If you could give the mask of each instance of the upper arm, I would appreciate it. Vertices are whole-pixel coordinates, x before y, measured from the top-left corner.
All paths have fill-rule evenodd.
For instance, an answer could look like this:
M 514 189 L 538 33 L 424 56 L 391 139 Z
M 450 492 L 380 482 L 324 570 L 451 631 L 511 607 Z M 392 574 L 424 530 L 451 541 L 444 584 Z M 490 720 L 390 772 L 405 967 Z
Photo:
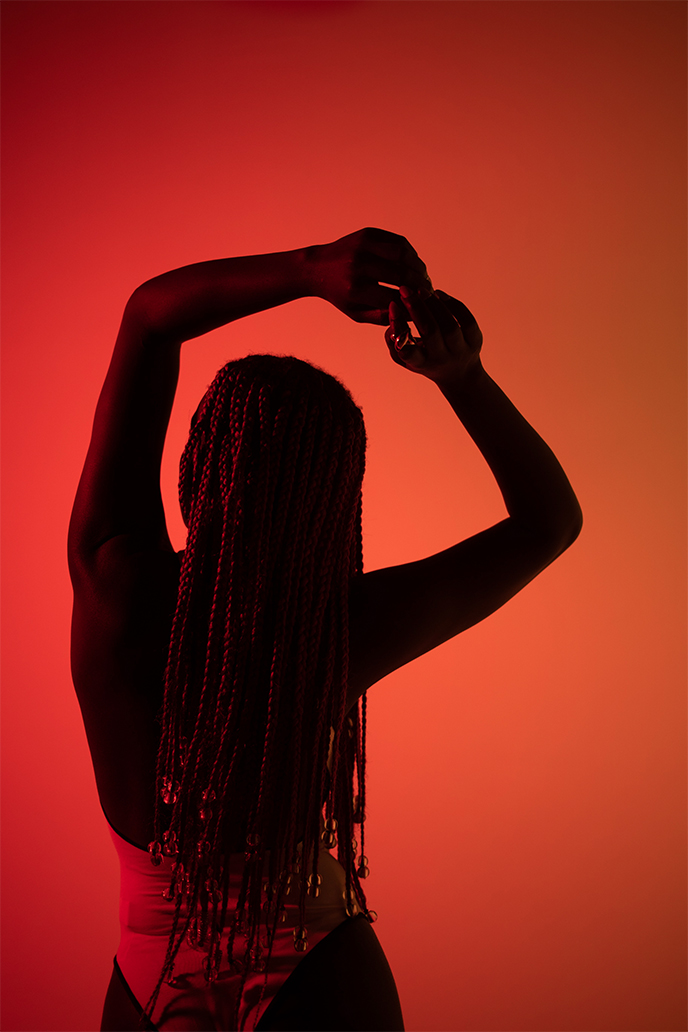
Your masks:
M 350 623 L 351 690 L 357 697 L 369 685 L 484 619 L 511 598 L 567 548 L 574 538 L 554 541 L 535 534 L 509 517 L 492 527 L 441 552 L 419 561 L 370 572 L 362 576 L 352 589 Z
M 91 439 L 72 512 L 69 534 L 69 557 L 73 580 L 77 583 L 82 572 L 91 566 L 96 552 L 104 542 L 121 535 L 127 536 L 137 548 L 158 548 L 170 550 L 160 489 L 160 467 L 164 443 L 179 372 L 179 344 L 154 337 L 147 329 L 144 300 L 136 291 L 126 307 L 112 358 L 97 406 Z
M 148 787 L 154 783 L 159 726 L 156 719 L 163 696 L 164 672 L 177 593 L 179 558 L 172 552 L 151 549 L 137 552 L 137 541 L 117 535 L 98 548 L 87 563 L 86 575 L 76 577 L 71 632 L 71 670 L 85 728 L 101 802 L 109 818 L 122 828 L 146 807 L 151 796 Z

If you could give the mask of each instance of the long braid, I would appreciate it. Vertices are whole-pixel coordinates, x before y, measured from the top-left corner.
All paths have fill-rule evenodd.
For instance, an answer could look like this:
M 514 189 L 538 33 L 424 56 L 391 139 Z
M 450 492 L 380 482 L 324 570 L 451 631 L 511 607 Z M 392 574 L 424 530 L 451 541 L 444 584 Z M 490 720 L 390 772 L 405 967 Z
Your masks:
M 290 871 L 313 861 L 313 880 L 301 879 L 300 914 L 303 927 L 308 889 L 316 891 L 323 803 L 327 829 L 339 826 L 339 857 L 345 868 L 348 898 L 366 908 L 352 849 L 354 776 L 356 772 L 359 803 L 364 806 L 365 706 L 353 721 L 345 716 L 348 673 L 348 594 L 351 578 L 362 572 L 360 497 L 366 439 L 361 415 L 344 388 L 333 378 L 298 359 L 256 355 L 227 364 L 218 374 L 196 412 L 180 466 L 180 501 L 188 532 L 165 677 L 156 781 L 155 840 L 148 846 L 153 863 L 161 864 L 163 854 L 174 858 L 168 898 L 175 906 L 165 962 L 144 1014 L 151 1019 L 163 981 L 169 977 L 183 939 L 206 950 L 205 973 L 210 982 L 218 975 L 228 902 L 229 854 L 246 849 L 246 863 L 235 911 L 229 923 L 228 961 L 235 963 L 236 935 L 245 935 L 241 983 L 234 1014 L 238 1023 L 243 987 L 251 970 L 262 970 L 269 959 Z M 263 906 L 264 858 L 270 849 L 268 898 Z M 295 935 L 295 948 L 306 948 L 304 927 Z M 259 941 L 262 924 L 267 935 L 267 959 Z

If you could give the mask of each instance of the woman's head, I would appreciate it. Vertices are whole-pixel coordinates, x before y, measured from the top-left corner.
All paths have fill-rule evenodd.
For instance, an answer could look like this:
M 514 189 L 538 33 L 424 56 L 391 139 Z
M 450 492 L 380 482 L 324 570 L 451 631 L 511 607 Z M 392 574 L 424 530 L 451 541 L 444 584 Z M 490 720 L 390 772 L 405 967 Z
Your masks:
M 156 841 L 150 846 L 153 859 L 165 848 L 183 872 L 174 876 L 178 908 L 185 899 L 189 915 L 182 935 L 196 916 L 212 930 L 211 912 L 223 909 L 224 900 L 204 895 L 203 886 L 218 880 L 225 853 L 248 847 L 252 861 L 246 864 L 245 889 L 236 923 L 248 926 L 246 958 L 257 950 L 266 901 L 261 897 L 264 850 L 269 842 L 277 906 L 289 866 L 297 862 L 299 842 L 305 856 L 319 851 L 321 812 L 339 828 L 339 857 L 347 874 L 347 894 L 366 908 L 351 841 L 364 796 L 365 711 L 345 712 L 348 678 L 348 607 L 351 578 L 362 572 L 361 487 L 366 456 L 363 417 L 343 385 L 323 371 L 292 357 L 256 355 L 228 363 L 217 375 L 194 416 L 180 468 L 180 500 L 188 531 L 167 665 L 157 775 Z M 214 966 L 219 948 L 208 930 L 207 947 Z M 359 812 L 354 811 L 354 782 L 358 782 Z M 331 728 L 334 732 L 331 765 L 327 771 Z M 172 935 L 166 963 L 176 954 Z
M 252 525 L 255 546 L 264 545 L 266 536 L 284 552 L 284 531 L 300 521 L 308 523 L 312 532 L 324 529 L 323 524 L 333 522 L 340 534 L 358 507 L 365 460 L 365 432 L 362 414 L 343 385 L 329 374 L 292 356 L 253 355 L 227 363 L 218 373 L 194 415 L 180 467 L 180 503 L 183 517 L 191 535 L 195 520 L 213 524 L 215 537 L 227 521 L 236 529 L 245 508 L 261 517 L 260 525 Z

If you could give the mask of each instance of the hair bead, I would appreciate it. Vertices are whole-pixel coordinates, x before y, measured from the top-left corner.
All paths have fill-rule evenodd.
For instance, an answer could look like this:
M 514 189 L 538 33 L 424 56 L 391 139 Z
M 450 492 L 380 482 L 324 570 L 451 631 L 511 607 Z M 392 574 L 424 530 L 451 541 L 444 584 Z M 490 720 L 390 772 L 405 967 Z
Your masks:
M 187 943 L 191 948 L 195 949 L 199 948 L 199 919 L 197 915 L 191 919 L 186 935 L 186 939 Z
M 161 793 L 161 798 L 166 805 L 172 805 L 177 802 L 180 788 L 179 782 L 175 781 L 169 777 L 165 777 L 163 781 Z
M 316 899 L 320 893 L 320 886 L 322 882 L 322 879 L 320 875 L 316 875 L 310 874 L 307 880 L 308 893 Z
M 151 841 L 148 846 L 148 851 L 150 855 L 151 863 L 155 866 L 159 866 L 162 862 L 162 847 L 159 841 Z
M 173 857 L 178 854 L 178 850 L 175 830 L 169 830 L 163 833 L 163 844 L 162 851 L 165 856 L 169 857 Z
M 211 850 L 211 846 L 207 839 L 202 839 L 197 842 L 196 851 L 197 857 L 200 861 L 207 857 Z
M 368 865 L 367 857 L 361 855 L 357 868 L 357 873 L 359 878 L 365 879 L 369 876 L 370 872 Z

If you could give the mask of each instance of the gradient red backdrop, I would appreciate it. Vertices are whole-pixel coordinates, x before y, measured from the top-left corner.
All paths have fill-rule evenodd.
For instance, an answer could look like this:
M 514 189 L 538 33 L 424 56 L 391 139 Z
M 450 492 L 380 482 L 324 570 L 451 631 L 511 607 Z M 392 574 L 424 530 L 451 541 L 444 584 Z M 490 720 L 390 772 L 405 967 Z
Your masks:
M 685 1030 L 685 364 L 686 6 L 670 2 L 67 2 L 3 3 L 4 257 L 4 873 L 3 1026 L 4 1030 L 95 1030 L 118 939 L 116 861 L 99 806 L 68 664 L 70 593 L 64 552 L 68 516 L 123 304 L 138 283 L 169 268 L 204 259 L 296 247 L 374 224 L 409 236 L 438 286 L 463 298 L 483 325 L 485 366 L 557 452 L 580 497 L 586 524 L 577 544 L 501 612 L 370 690 L 370 901 L 381 916 L 376 927 L 396 975 L 408 1030 Z M 187 343 L 164 467 L 164 495 L 177 548 L 184 541 L 175 499 L 177 462 L 194 405 L 221 363 L 248 350 L 295 353 L 341 376 L 365 411 L 371 444 L 365 487 L 365 556 L 368 569 L 425 556 L 502 518 L 504 505 L 485 465 L 433 385 L 391 364 L 379 329 L 357 326 L 318 300 L 304 300 Z

